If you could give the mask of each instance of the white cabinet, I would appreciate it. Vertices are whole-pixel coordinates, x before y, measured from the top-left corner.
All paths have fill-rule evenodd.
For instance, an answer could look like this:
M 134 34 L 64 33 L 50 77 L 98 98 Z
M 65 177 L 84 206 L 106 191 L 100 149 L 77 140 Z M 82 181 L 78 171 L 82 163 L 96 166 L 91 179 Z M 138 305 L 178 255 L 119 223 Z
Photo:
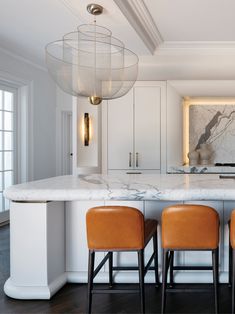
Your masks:
M 108 102 L 108 121 L 107 119 L 108 127 L 108 164 L 108 169 L 128 169 L 133 167 L 133 147 L 134 149 L 133 140 L 133 89 L 128 94 L 120 98 Z
M 105 155 L 104 151 L 107 153 L 106 168 L 110 173 L 114 170 L 134 171 L 145 170 L 160 171 L 164 163 L 163 152 L 165 144 L 161 145 L 161 143 L 165 143 L 165 139 L 163 139 L 165 126 L 164 122 L 166 89 L 165 82 L 146 81 L 142 82 L 138 81 L 134 86 L 132 90 L 126 95 L 116 100 L 109 101 L 106 108 L 107 113 L 102 115 L 107 124 L 106 131 L 107 135 L 103 137 L 108 145 L 103 151 L 103 158 Z
M 134 167 L 142 169 L 160 169 L 161 165 L 160 152 L 161 141 L 160 137 L 161 133 L 160 123 L 161 119 L 160 115 L 161 113 L 161 88 L 158 86 L 135 86 L 134 89 L 134 155 Z

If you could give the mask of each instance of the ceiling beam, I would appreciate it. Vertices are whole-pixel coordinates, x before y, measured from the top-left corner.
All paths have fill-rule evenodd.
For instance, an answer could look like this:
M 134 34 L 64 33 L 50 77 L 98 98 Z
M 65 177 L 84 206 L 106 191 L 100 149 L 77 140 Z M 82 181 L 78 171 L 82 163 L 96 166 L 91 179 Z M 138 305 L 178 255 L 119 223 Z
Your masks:
M 152 17 L 143 0 L 113 0 L 116 4 L 140 37 L 152 55 L 159 45 L 163 43 L 163 39 Z

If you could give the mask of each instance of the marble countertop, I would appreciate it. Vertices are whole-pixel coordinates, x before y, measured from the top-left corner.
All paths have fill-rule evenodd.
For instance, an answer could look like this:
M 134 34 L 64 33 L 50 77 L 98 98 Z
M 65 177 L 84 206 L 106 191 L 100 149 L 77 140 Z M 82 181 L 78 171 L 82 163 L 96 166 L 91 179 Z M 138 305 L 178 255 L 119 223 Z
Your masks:
M 181 175 L 177 174 L 131 175 L 99 175 L 78 176 L 62 176 L 21 184 L 10 187 L 4 191 L 4 196 L 9 199 L 16 201 L 63 201 L 86 200 L 174 200 L 235 200 L 235 179 L 231 178 L 227 179 L 220 179 L 218 174 L 183 174 Z
M 187 165 L 183 166 L 170 166 L 167 171 L 168 173 L 177 174 L 184 174 L 188 173 L 195 174 L 206 174 L 210 173 L 225 174 L 235 174 L 235 167 L 227 166 L 220 166 L 208 165 L 204 166 L 202 165 L 198 165 L 192 166 Z

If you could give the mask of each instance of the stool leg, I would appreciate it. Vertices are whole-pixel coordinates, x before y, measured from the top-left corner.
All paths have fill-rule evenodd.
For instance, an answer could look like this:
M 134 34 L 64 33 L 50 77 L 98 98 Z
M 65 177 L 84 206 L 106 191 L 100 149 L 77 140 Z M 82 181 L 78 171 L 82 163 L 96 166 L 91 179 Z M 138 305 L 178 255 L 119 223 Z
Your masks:
M 157 232 L 156 232 L 153 237 L 153 243 L 155 255 L 154 256 L 154 260 L 155 276 L 155 281 L 156 287 L 159 287 L 159 282 L 158 265 L 158 239 Z
M 216 261 L 217 265 L 216 269 L 217 275 L 217 284 L 219 288 L 219 248 L 217 248 L 216 253 Z
M 95 252 L 90 250 L 89 249 L 89 253 L 88 270 L 88 296 L 87 309 L 87 313 L 90 314 L 91 312 L 92 298 L 93 280 L 94 266 L 95 256 Z
M 174 251 L 171 251 L 170 254 L 171 255 L 170 258 L 171 258 L 170 261 L 170 288 L 173 288 L 174 280 L 173 274 L 174 260 Z
M 233 260 L 232 265 L 232 313 L 234 314 L 235 312 L 235 251 L 233 248 L 232 253 Z
M 109 287 L 112 288 L 113 284 L 113 252 L 109 252 Z
M 233 286 L 232 285 L 232 276 L 233 260 L 233 252 L 232 247 L 230 241 L 230 235 L 229 237 L 229 287 Z
M 214 286 L 215 302 L 215 313 L 217 314 L 218 312 L 218 249 L 214 249 L 216 250 L 212 250 L 212 255 L 213 271 L 213 278 Z
M 144 282 L 144 250 L 139 250 L 138 253 L 138 257 L 139 275 L 139 283 L 140 289 L 141 307 L 141 313 L 144 314 L 145 312 L 145 299 Z
M 163 249 L 163 254 L 162 271 L 162 295 L 161 312 L 162 314 L 165 313 L 166 299 L 166 288 L 167 282 L 168 264 L 168 250 Z

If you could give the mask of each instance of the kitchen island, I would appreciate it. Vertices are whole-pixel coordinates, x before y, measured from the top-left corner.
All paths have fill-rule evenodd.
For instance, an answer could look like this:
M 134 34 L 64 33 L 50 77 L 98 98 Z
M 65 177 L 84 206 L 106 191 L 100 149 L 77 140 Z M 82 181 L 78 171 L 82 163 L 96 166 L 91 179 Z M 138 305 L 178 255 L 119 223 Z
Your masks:
M 235 181 L 233 177 L 220 179 L 218 174 L 200 174 L 132 175 L 110 176 L 105 175 L 71 176 L 63 176 L 12 186 L 5 191 L 4 196 L 11 200 L 10 217 L 10 257 L 11 261 L 10 272 L 10 278 L 5 282 L 4 291 L 8 296 L 19 299 L 48 299 L 68 282 L 77 283 L 87 282 L 87 254 L 85 216 L 88 209 L 94 206 L 109 205 L 124 205 L 136 207 L 143 212 L 146 218 L 154 218 L 160 221 L 162 209 L 170 204 L 181 203 L 198 203 L 214 207 L 219 212 L 221 225 L 220 242 L 220 282 L 228 282 L 228 233 L 227 222 L 231 211 L 235 206 Z M 209 252 L 177 252 L 176 257 L 176 265 L 210 265 L 211 259 Z M 175 282 L 212 282 L 212 275 L 210 271 L 180 271 L 175 274 Z M 115 265 L 137 265 L 137 260 L 135 253 L 116 253 L 114 260 Z M 115 282 L 138 282 L 138 276 L 136 272 L 115 273 Z M 96 282 L 108 282 L 107 266 L 96 278 Z M 154 274 L 150 271 L 146 277 L 145 282 L 154 282 Z M 151 242 L 146 249 L 146 261 L 151 253 Z M 100 252 L 97 256 L 97 264 L 104 254 Z M 161 266 L 161 254 L 159 254 L 159 261 Z M 159 248 L 160 246 L 160 231 L 159 233 Z

